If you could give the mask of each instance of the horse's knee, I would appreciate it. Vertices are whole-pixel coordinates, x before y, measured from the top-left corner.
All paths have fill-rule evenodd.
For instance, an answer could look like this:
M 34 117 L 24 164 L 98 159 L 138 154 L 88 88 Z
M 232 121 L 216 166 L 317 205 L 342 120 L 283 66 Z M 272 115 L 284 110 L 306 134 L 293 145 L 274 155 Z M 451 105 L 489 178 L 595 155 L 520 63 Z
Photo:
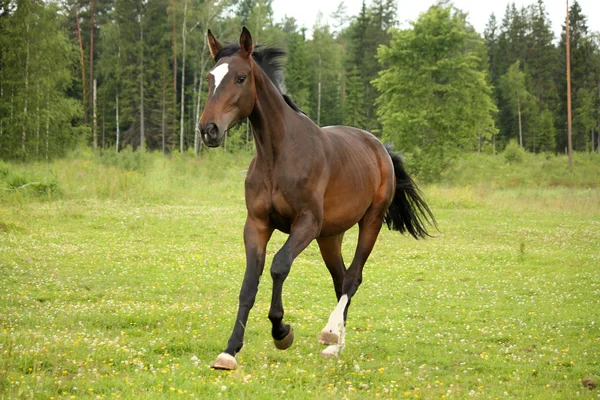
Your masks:
M 276 267 L 274 266 L 271 270 L 271 276 L 273 280 L 273 282 L 280 282 L 284 281 L 287 277 L 289 273 L 289 267 Z
M 287 278 L 291 265 L 291 258 L 289 253 L 286 249 L 282 248 L 274 257 L 270 272 L 272 278 L 274 282 L 283 281 Z

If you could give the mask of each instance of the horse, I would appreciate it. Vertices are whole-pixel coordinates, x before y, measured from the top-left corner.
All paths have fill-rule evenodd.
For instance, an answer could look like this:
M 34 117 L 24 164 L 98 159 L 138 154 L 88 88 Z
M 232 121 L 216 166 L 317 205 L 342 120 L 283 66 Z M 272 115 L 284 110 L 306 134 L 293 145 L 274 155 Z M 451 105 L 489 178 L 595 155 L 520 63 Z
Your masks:
M 198 126 L 203 143 L 209 147 L 218 147 L 224 140 L 227 130 L 245 118 L 250 118 L 256 151 L 248 169 L 245 181 L 245 199 L 247 214 L 243 233 L 246 257 L 246 267 L 240 292 L 238 310 L 233 329 L 225 350 L 217 356 L 211 368 L 229 370 L 237 368 L 236 355 L 242 348 L 249 313 L 254 304 L 265 262 L 266 246 L 275 229 L 289 235 L 285 243 L 273 258 L 270 273 L 273 281 L 272 298 L 268 317 L 271 322 L 275 348 L 285 350 L 292 345 L 294 337 L 292 326 L 283 322 L 282 290 L 293 261 L 313 240 L 317 241 L 324 263 L 332 277 L 337 303 L 318 339 L 319 343 L 327 346 L 321 354 L 326 357 L 338 356 L 343 348 L 348 307 L 362 280 L 363 267 L 373 248 L 383 223 L 393 230 L 408 233 L 417 239 L 429 236 L 427 226 L 437 226 L 434 217 L 417 186 L 405 170 L 401 158 L 369 132 L 354 127 L 340 126 L 319 127 L 296 106 L 282 90 L 282 58 L 286 53 L 274 47 L 254 46 L 250 32 L 244 26 L 238 43 L 222 45 L 208 29 L 207 38 L 211 55 L 216 64 L 207 75 L 209 94 Z M 359 228 L 358 241 L 350 267 L 346 270 L 341 251 L 344 233 L 357 223 Z

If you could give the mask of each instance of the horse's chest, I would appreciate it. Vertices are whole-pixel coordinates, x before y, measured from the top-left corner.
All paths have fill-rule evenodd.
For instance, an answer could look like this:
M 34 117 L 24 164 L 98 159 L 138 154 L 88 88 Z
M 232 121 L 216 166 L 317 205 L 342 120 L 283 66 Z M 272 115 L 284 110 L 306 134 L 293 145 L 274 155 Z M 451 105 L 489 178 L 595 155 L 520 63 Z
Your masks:
M 279 190 L 274 190 L 270 195 L 269 219 L 272 225 L 277 229 L 286 233 L 290 233 L 291 225 L 295 217 L 293 208 L 291 205 L 286 192 Z
M 272 227 L 285 233 L 289 233 L 293 222 L 298 212 L 302 210 L 302 206 L 301 201 L 303 197 L 298 191 L 294 179 L 279 179 L 260 180 L 251 175 L 246 183 L 246 195 L 249 206 L 249 212 L 255 217 L 266 219 Z

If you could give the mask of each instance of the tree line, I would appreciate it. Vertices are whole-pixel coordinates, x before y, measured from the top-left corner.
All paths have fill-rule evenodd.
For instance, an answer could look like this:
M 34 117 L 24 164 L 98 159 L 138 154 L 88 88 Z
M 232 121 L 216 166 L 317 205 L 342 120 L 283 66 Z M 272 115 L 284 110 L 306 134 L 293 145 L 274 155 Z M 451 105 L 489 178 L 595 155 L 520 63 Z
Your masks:
M 501 21 L 492 15 L 482 36 L 469 24 L 467 14 L 446 1 L 436 4 L 405 28 L 398 28 L 399 13 L 394 0 L 364 0 L 358 15 L 348 15 L 343 1 L 329 18 L 319 14 L 312 29 L 312 37 L 290 16 L 275 22 L 271 0 L 60 0 L 48 2 L 40 0 L 0 0 L 0 158 L 28 160 L 58 157 L 83 141 L 96 150 L 117 151 L 126 147 L 167 152 L 203 151 L 196 127 L 206 96 L 205 76 L 213 64 L 205 41 L 208 27 L 221 39 L 236 40 L 243 24 L 249 28 L 257 42 L 283 47 L 288 54 L 285 70 L 286 93 L 319 125 L 345 124 L 364 128 L 397 145 L 426 174 L 436 175 L 462 151 L 499 151 L 512 139 L 531 152 L 563 152 L 566 145 L 565 27 L 560 38 L 555 38 L 543 1 L 518 9 L 514 4 L 508 5 Z M 580 151 L 597 151 L 600 125 L 600 35 L 589 31 L 583 10 L 576 1 L 570 6 L 574 149 Z M 252 141 L 249 125 L 243 123 L 228 133 L 227 146 L 232 152 Z

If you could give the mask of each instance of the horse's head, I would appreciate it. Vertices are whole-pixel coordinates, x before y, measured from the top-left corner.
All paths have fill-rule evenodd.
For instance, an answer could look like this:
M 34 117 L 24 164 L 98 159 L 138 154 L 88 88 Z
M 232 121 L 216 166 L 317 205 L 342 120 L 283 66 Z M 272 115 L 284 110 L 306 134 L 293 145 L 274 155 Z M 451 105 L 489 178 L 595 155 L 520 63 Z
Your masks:
M 217 65 L 207 74 L 208 86 L 208 98 L 199 123 L 202 140 L 208 147 L 216 147 L 221 144 L 227 130 L 244 118 L 250 115 L 254 106 L 256 95 L 256 90 L 254 82 L 252 53 L 254 48 L 252 38 L 249 31 L 244 27 L 240 36 L 239 47 L 235 52 L 222 52 L 223 47 L 208 29 L 208 41 L 211 54 Z

